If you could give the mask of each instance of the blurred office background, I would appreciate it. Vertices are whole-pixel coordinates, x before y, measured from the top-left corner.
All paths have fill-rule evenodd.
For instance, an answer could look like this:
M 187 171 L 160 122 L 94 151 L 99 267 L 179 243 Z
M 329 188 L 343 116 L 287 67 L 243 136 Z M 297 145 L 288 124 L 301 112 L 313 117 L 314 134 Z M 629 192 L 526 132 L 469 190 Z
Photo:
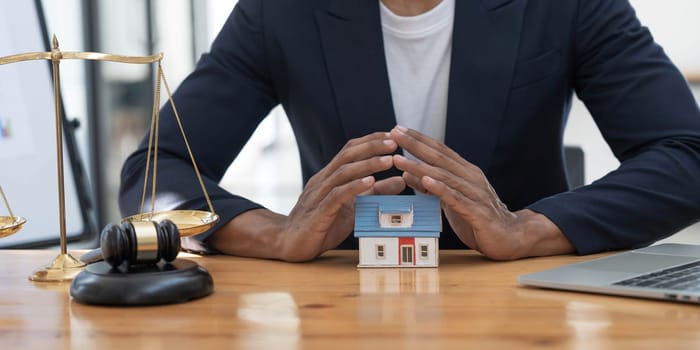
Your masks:
M 49 32 L 58 35 L 63 51 L 94 51 L 132 55 L 147 55 L 164 51 L 164 71 L 173 90 L 193 68 L 199 56 L 206 50 L 236 3 L 230 0 L 123 0 L 119 1 L 75 0 L 43 0 Z M 118 220 L 117 194 L 121 164 L 143 136 L 149 123 L 153 92 L 154 67 L 126 64 L 77 62 L 62 65 L 63 96 L 68 117 L 81 123 L 76 133 L 78 143 L 89 177 L 97 207 L 96 219 L 100 226 Z M 224 177 L 222 185 L 231 191 L 251 198 L 278 212 L 287 213 L 294 204 L 302 186 L 296 144 L 283 111 L 277 108 L 259 127 L 251 141 Z M 700 24 L 696 20 L 700 10 L 700 3 L 696 0 L 631 0 L 644 24 L 648 25 L 657 40 L 684 72 L 696 96 L 700 101 Z M 618 165 L 583 105 L 577 101 L 573 108 L 565 135 L 566 144 L 582 147 L 585 155 L 585 182 L 589 183 L 604 175 Z M 688 232 L 695 230 L 700 237 L 700 229 L 693 227 Z

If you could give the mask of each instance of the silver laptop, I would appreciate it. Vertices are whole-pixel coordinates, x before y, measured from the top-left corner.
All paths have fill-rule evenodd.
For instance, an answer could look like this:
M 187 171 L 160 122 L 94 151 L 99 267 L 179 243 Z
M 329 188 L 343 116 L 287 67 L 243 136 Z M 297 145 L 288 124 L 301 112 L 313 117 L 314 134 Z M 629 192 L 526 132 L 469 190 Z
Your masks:
M 519 276 L 518 282 L 523 285 L 555 289 L 669 300 L 685 302 L 700 303 L 700 245 L 676 244 L 662 244 L 617 254 L 585 262 L 571 264 L 547 270 Z

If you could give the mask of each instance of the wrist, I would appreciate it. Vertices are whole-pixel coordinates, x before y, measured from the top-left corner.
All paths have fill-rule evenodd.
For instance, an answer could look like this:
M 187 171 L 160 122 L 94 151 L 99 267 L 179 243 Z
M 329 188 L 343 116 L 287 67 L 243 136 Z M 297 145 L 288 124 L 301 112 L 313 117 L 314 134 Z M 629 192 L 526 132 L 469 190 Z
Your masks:
M 248 257 L 286 260 L 284 237 L 281 233 L 287 217 L 265 209 L 253 209 L 240 214 L 227 223 L 214 233 L 206 242 L 216 249 L 225 254 Z
M 520 227 L 520 246 L 518 258 L 567 254 L 575 251 L 573 246 L 557 225 L 544 215 L 533 211 L 529 209 L 524 209 L 514 213 L 517 215 Z

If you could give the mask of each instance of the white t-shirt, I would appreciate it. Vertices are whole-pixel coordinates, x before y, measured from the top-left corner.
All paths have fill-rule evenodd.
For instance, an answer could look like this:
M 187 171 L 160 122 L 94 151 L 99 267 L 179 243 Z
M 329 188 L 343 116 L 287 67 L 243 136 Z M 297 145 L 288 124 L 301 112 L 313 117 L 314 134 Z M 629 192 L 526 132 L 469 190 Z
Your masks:
M 444 0 L 428 12 L 416 16 L 406 17 L 396 15 L 380 1 L 380 11 L 388 73 L 395 115 L 398 124 L 417 130 L 440 141 L 444 141 L 446 117 L 454 15 L 455 0 Z

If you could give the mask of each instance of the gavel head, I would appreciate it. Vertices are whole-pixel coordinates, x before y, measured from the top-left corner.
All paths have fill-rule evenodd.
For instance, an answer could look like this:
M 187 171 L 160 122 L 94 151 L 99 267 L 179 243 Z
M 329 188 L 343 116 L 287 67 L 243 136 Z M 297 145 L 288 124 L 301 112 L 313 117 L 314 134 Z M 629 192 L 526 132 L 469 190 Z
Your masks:
M 126 261 L 129 265 L 146 264 L 156 264 L 162 259 L 169 262 L 175 259 L 180 249 L 180 236 L 178 228 L 172 221 L 166 219 L 157 223 L 153 221 L 125 221 L 119 225 L 111 224 L 106 225 L 101 232 L 100 245 L 104 260 L 113 267 L 117 267 Z

